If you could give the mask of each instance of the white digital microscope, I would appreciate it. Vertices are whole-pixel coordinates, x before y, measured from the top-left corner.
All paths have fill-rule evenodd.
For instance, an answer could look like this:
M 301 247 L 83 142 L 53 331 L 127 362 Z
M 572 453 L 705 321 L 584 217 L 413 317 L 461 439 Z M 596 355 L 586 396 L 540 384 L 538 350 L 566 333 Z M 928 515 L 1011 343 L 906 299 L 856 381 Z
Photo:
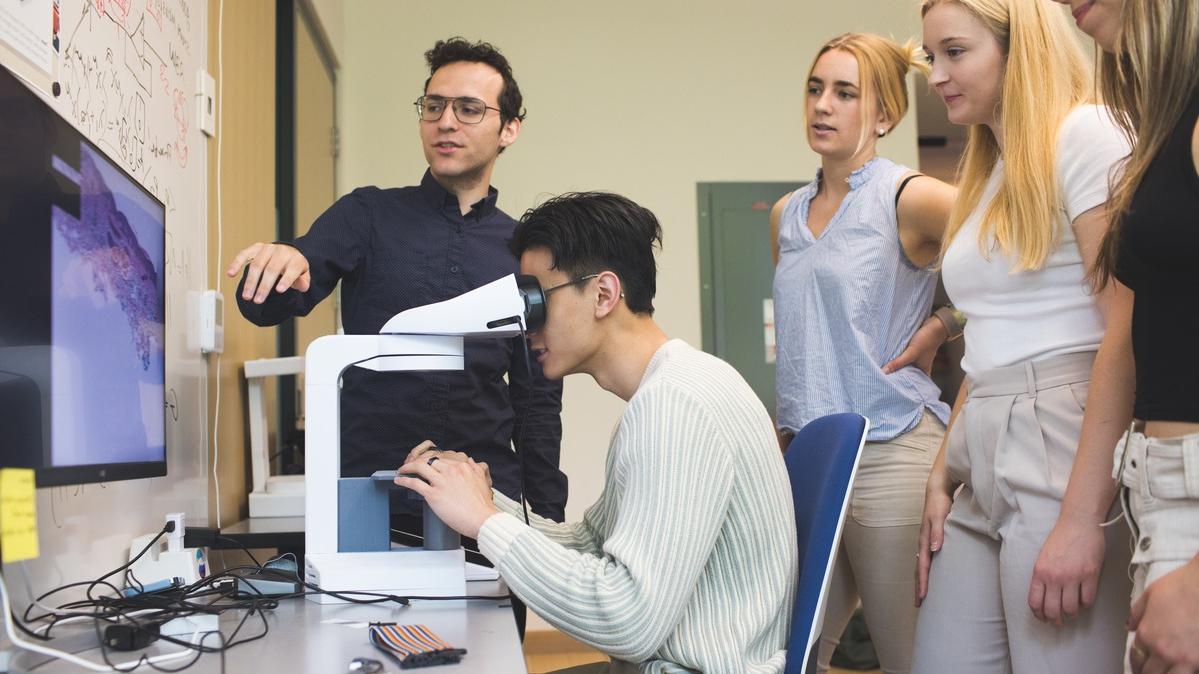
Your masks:
M 465 556 L 458 536 L 425 507 L 425 548 L 393 548 L 390 541 L 388 491 L 393 488 L 394 470 L 381 471 L 370 477 L 341 477 L 340 440 L 340 394 L 342 373 L 350 367 L 365 367 L 376 371 L 463 370 L 465 338 L 507 338 L 538 329 L 545 319 L 545 298 L 535 277 L 510 275 L 446 301 L 418 307 L 397 314 L 385 324 L 378 335 L 329 335 L 313 341 L 306 352 L 305 580 L 329 591 L 366 591 L 399 595 L 458 596 L 466 594 Z M 323 603 L 341 601 L 326 594 L 311 594 L 308 599 Z

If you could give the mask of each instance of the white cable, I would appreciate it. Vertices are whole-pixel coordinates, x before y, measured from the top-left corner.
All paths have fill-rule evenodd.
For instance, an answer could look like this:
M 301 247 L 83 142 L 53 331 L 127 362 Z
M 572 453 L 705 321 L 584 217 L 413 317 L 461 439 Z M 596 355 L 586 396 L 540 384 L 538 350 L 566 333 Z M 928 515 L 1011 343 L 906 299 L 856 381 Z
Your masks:
M 30 601 L 30 604 L 52 615 L 58 615 L 59 609 L 42 603 L 36 598 L 25 560 L 18 563 Z M 44 626 L 48 629 L 50 625 Z
M 12 644 L 23 649 L 63 660 L 70 663 L 83 667 L 91 671 L 104 672 L 116 671 L 117 668 L 127 668 L 143 663 L 157 663 L 180 658 L 194 654 L 194 650 L 189 648 L 178 651 L 118 664 L 114 667 L 94 662 L 70 653 L 38 644 L 25 641 L 19 637 L 13 628 L 13 621 L 9 619 L 12 614 L 9 592 L 2 573 L 0 573 L 0 604 L 3 610 L 3 615 L 0 619 L 4 622 L 5 632 Z
M 36 633 L 43 634 L 50 629 L 65 625 L 88 621 L 93 621 L 97 618 L 89 616 L 76 616 L 74 617 L 58 619 L 51 623 L 38 626 L 32 630 Z M 146 614 L 157 613 L 161 609 L 152 608 L 122 613 L 122 617 L 135 617 Z
M 218 473 L 219 457 L 218 432 L 219 428 L 221 378 L 220 366 L 221 362 L 221 356 L 218 352 L 216 364 L 216 382 L 215 405 L 212 446 L 212 475 L 214 482 L 215 506 L 215 527 L 219 530 L 221 523 L 221 509 L 219 475 Z
M 217 165 L 216 170 L 217 248 L 215 258 L 215 283 L 219 287 L 221 276 L 221 258 L 223 242 L 222 187 L 221 179 L 223 130 L 223 14 L 224 0 L 219 0 L 218 17 L 218 46 L 217 107 Z M 221 355 L 218 351 L 216 362 L 216 381 L 212 443 L 212 476 L 214 484 L 216 525 L 219 530 L 221 523 L 221 494 L 218 469 L 219 463 L 219 424 L 221 393 Z M 224 324 L 224 304 L 222 301 L 220 323 Z

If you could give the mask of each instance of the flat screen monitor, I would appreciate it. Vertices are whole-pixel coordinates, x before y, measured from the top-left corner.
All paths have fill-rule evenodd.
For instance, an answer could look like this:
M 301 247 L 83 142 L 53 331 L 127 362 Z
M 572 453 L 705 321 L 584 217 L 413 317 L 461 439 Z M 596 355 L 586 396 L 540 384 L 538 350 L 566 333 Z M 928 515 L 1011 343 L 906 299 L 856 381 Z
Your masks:
M 6 69 L 0 65 L 0 466 L 35 468 L 38 487 L 161 476 L 166 474 L 164 382 L 164 303 L 165 211 L 163 204 Z

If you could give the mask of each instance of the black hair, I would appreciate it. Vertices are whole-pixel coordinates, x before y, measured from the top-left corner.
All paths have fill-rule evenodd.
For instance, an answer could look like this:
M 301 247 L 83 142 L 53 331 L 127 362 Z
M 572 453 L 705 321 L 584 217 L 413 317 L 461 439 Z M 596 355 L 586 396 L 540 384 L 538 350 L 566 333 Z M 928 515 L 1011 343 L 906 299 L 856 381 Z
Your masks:
M 473 43 L 462 37 L 452 37 L 445 40 L 439 40 L 424 55 L 429 68 L 430 76 L 425 83 L 426 93 L 433 74 L 440 68 L 451 63 L 462 62 L 484 63 L 499 72 L 503 79 L 503 86 L 498 98 L 501 120 L 501 126 L 514 119 L 524 120 L 526 113 L 523 107 L 523 98 L 518 85 L 513 76 L 510 64 L 497 48 L 489 43 L 481 41 Z
M 612 271 L 619 277 L 627 307 L 635 313 L 652 315 L 656 284 L 655 244 L 661 248 L 662 230 L 658 220 L 651 211 L 622 196 L 604 192 L 578 192 L 559 195 L 525 212 L 509 243 L 510 250 L 518 258 L 527 250 L 544 247 L 551 255 L 552 267 L 574 278 L 604 271 Z

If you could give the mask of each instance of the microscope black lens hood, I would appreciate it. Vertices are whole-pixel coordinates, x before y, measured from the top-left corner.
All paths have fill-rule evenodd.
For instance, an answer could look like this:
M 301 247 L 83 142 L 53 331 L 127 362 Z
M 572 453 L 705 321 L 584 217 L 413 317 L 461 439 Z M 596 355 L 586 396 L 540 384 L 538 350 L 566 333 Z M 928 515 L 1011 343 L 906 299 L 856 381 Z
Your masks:
M 525 328 L 527 332 L 534 332 L 544 325 L 546 318 L 546 309 L 545 298 L 541 287 L 536 277 L 531 275 L 517 275 L 516 280 L 519 291 L 524 301 L 525 307 Z

